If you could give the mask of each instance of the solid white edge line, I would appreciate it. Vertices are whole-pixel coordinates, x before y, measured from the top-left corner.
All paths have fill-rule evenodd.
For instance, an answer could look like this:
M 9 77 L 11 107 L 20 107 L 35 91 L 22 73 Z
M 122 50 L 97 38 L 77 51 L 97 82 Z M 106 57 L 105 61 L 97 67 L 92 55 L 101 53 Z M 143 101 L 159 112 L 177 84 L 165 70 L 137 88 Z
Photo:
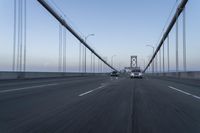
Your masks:
M 47 84 L 35 86 L 26 87 L 13 89 L 5 90 L 1 90 L 0 93 L 4 93 L 16 91 L 24 90 L 36 88 L 40 88 L 48 86 L 58 85 L 55 83 L 53 84 Z
M 106 86 L 100 86 L 92 90 L 79 94 L 78 96 L 80 96 L 80 97 L 88 94 L 94 91 L 102 88 Z
M 167 86 L 170 88 L 177 91 L 182 93 L 193 97 L 200 100 L 200 97 L 192 94 L 184 91 L 171 86 Z

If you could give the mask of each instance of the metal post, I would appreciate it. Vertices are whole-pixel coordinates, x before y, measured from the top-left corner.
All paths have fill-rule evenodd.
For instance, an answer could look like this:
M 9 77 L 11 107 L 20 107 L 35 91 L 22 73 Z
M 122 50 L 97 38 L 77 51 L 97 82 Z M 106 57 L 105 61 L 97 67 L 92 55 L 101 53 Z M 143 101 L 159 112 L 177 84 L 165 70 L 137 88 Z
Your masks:
M 87 69 L 86 65 L 87 65 L 86 61 L 87 63 L 86 56 L 87 56 L 86 53 L 87 55 L 86 50 L 86 46 L 85 48 L 85 53 L 84 51 L 85 57 L 85 65 L 84 63 L 85 67 L 84 66 L 85 71 L 84 71 L 86 74 L 87 70 L 85 69 Z
M 158 66 L 157 62 L 158 63 L 157 59 L 157 55 L 156 54 L 155 61 L 155 70 L 156 74 L 158 71 L 158 67 L 157 64 Z M 145 69 L 145 68 L 144 67 L 144 69 Z
M 85 49 L 85 74 L 87 70 L 86 70 L 87 68 L 86 64 L 87 66 L 86 60 L 87 62 L 86 57 L 86 53 L 87 55 L 86 50 L 86 46 Z M 85 37 L 85 42 L 87 42 L 87 40 L 90 36 L 94 36 L 94 34 L 90 34 Z
M 58 71 L 61 72 L 62 68 L 62 26 L 63 25 L 59 24 L 59 57 L 58 61 L 59 59 L 58 64 Z
M 66 29 L 63 29 L 63 72 L 66 72 Z
M 93 54 L 92 57 L 92 73 L 94 73 L 94 58 L 93 60 L 94 56 Z
M 101 74 L 103 71 L 103 62 L 101 60 Z
M 159 60 L 160 70 L 160 74 L 161 72 L 161 49 L 159 52 Z
M 163 74 L 165 71 L 165 53 L 164 48 L 165 44 L 164 46 L 165 43 L 163 43 Z
M 169 50 L 169 36 L 168 34 L 167 41 L 167 54 L 168 64 L 167 62 L 168 66 L 168 73 L 170 70 L 170 63 Z
M 99 71 L 99 59 L 97 57 L 97 74 Z
M 152 73 L 154 73 L 154 67 L 155 61 L 153 60 L 151 64 L 152 64 Z M 150 45 L 146 45 L 146 46 L 151 47 L 153 51 L 152 55 L 153 57 L 154 51 L 154 46 Z
M 79 48 L 79 72 L 81 72 L 81 43 L 80 41 Z
M 92 69 L 93 69 L 92 65 L 93 61 L 92 63 L 92 57 L 93 55 L 91 51 L 91 72 L 92 74 Z
M 154 73 L 154 65 L 155 61 L 153 60 L 152 64 L 153 62 L 152 67 L 152 73 Z M 154 53 L 154 46 L 153 49 L 153 53 L 152 56 Z
M 145 69 L 145 59 L 143 58 L 140 59 L 143 61 L 143 69 Z
M 85 64 L 84 66 L 85 60 L 84 62 L 85 58 L 84 59 L 85 53 L 84 55 L 85 51 L 85 46 L 83 44 L 82 48 L 83 52 L 81 53 L 83 54 L 82 57 L 82 71 L 83 73 L 85 69 L 84 68 Z
M 94 74 L 95 72 L 95 56 L 93 56 L 93 61 L 94 65 L 93 63 L 94 69 Z

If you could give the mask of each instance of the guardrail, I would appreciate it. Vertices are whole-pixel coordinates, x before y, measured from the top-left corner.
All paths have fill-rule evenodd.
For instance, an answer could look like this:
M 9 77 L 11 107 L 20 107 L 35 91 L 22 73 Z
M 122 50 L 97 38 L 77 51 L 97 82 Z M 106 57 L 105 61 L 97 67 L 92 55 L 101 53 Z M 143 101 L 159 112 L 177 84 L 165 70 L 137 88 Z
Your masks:
M 191 71 L 187 72 L 171 72 L 167 73 L 169 72 L 165 73 L 157 73 L 151 74 L 149 75 L 158 76 L 173 77 L 183 79 L 200 79 L 200 71 Z
M 6 72 L 0 72 L 0 80 L 16 79 L 26 79 L 47 78 L 52 78 L 67 77 L 73 77 L 94 76 L 107 75 L 107 73 L 77 73 L 79 72 L 75 73 L 71 73 L 55 72 L 10 72 L 4 71 Z

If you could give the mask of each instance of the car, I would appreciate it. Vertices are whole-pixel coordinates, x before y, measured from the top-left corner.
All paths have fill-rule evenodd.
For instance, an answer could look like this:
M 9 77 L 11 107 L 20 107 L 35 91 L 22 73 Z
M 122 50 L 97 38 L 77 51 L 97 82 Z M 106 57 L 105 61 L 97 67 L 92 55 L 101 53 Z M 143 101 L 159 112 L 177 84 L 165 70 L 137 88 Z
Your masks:
M 114 72 L 111 72 L 110 76 L 113 77 L 118 77 L 119 75 L 120 74 L 116 71 L 112 71 Z
M 130 78 L 143 78 L 143 74 L 141 70 L 139 69 L 134 69 L 136 70 L 132 70 L 130 74 Z

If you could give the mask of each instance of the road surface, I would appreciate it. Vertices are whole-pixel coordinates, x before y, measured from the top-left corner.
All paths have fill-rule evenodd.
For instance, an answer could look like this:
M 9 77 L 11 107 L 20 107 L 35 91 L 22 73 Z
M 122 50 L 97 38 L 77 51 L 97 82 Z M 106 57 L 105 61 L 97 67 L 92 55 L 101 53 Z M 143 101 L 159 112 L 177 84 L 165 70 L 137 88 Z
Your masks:
M 200 133 L 200 82 L 198 81 L 163 79 L 146 77 L 142 79 L 130 79 L 126 77 L 121 77 L 117 79 L 103 76 L 95 77 L 80 77 L 68 78 L 46 79 L 20 80 L 0 81 L 0 133 Z

